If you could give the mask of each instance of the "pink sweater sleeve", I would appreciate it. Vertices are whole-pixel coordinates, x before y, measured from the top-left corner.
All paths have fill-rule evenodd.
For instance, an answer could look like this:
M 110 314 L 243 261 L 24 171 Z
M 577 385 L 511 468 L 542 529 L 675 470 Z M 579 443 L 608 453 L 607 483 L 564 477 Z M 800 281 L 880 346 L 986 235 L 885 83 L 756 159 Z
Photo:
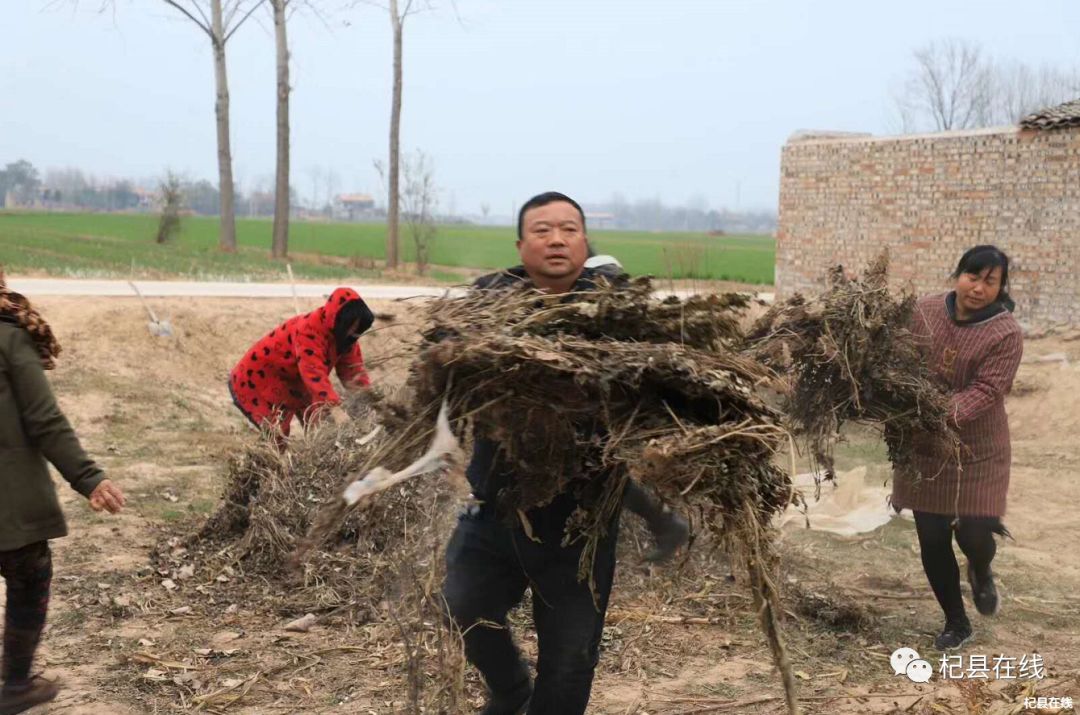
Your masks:
M 1006 336 L 994 345 L 979 365 L 975 378 L 962 390 L 955 392 L 952 397 L 953 417 L 957 425 L 962 426 L 974 420 L 1000 400 L 1010 390 L 1022 356 L 1022 336 L 1020 332 L 1015 332 Z

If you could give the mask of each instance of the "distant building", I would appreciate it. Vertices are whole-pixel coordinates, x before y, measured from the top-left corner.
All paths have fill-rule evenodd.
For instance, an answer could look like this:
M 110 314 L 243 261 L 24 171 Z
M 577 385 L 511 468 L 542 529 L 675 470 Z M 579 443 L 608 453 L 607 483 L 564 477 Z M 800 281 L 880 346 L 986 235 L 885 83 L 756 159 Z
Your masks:
M 609 212 L 590 211 L 586 210 L 585 213 L 586 226 L 590 229 L 609 229 L 614 227 L 616 218 L 614 214 Z
M 30 191 L 19 191 L 15 189 L 9 189 L 0 202 L 0 206 L 10 209 L 21 209 L 21 210 L 50 208 L 53 201 L 53 194 L 51 190 L 40 186 Z
M 375 201 L 373 197 L 367 194 L 356 193 L 352 194 L 341 194 L 335 197 L 332 209 L 334 219 L 347 221 L 355 221 L 373 217 L 375 209 Z
M 140 187 L 133 187 L 132 192 L 137 198 L 137 209 L 143 211 L 149 211 L 154 210 L 160 198 L 157 191 Z

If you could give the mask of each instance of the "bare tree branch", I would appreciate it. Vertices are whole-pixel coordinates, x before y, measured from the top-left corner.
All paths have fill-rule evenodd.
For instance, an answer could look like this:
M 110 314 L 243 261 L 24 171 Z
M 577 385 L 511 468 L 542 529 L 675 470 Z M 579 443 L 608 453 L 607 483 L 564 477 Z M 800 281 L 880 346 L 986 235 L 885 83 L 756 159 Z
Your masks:
M 231 27 L 234 18 L 242 5 L 243 0 L 236 0 L 232 4 L 228 5 L 227 9 L 224 10 L 223 15 L 223 27 L 227 28 Z
M 399 21 L 403 22 L 408 16 L 414 15 L 433 10 L 435 9 L 433 4 L 428 0 L 405 0 L 404 8 L 398 11 L 397 16 Z M 390 5 L 376 0 L 352 0 L 350 7 L 354 8 L 360 5 L 364 5 L 376 8 L 384 12 L 392 11 Z M 451 4 L 453 4 L 456 12 L 456 2 Z
M 1075 99 L 1080 93 L 1080 73 L 1075 68 L 1070 70 L 1044 65 L 1036 69 L 1020 62 L 997 64 L 994 69 L 994 104 L 992 108 L 995 123 L 1009 124 L 1018 122 L 1024 117 L 1040 109 Z
M 430 250 L 437 233 L 435 212 L 437 208 L 439 191 L 434 180 L 434 169 L 429 156 L 422 151 L 418 150 L 412 155 L 403 156 L 402 167 L 403 186 L 401 193 L 401 201 L 404 217 L 409 234 L 413 241 L 417 272 L 421 275 L 425 274 L 430 262 Z
M 386 3 L 381 3 L 374 0 L 354 0 L 349 7 L 354 8 L 360 5 L 366 5 L 380 10 L 385 12 L 388 11 L 389 7 Z
M 913 52 L 914 66 L 903 84 L 894 94 L 898 119 L 905 132 L 927 129 L 946 130 L 1013 124 L 1034 111 L 1074 99 L 1080 92 L 1080 69 L 1043 66 L 1035 68 L 1018 61 L 995 62 L 985 55 L 977 44 L 948 38 L 922 47 Z
M 956 39 L 948 39 L 943 41 L 930 43 L 914 52 L 915 68 L 897 99 L 905 125 L 922 117 L 928 118 L 936 130 L 964 129 L 984 125 L 990 121 L 992 92 L 991 65 L 984 57 L 979 46 Z
M 78 0 L 50 0 L 43 5 L 46 10 L 58 10 L 65 6 L 70 6 L 73 11 L 77 11 L 79 4 Z M 98 8 L 95 12 L 99 14 L 104 14 L 106 10 L 111 7 L 115 18 L 115 6 L 113 0 L 100 0 L 100 4 Z
M 212 21 L 200 4 L 195 0 L 191 0 L 193 7 L 195 7 L 205 22 L 207 26 L 212 26 Z
M 450 0 L 450 3 L 459 26 L 466 29 L 466 24 L 463 17 L 460 13 L 456 0 Z
M 168 5 L 174 8 L 186 16 L 201 29 L 205 32 L 212 41 L 215 39 L 211 28 L 211 23 L 208 21 L 204 23 L 187 9 L 174 0 L 162 0 Z M 202 14 L 201 8 L 199 11 Z
M 254 13 L 258 7 L 262 5 L 263 0 L 257 0 L 246 13 L 231 29 L 226 32 L 223 42 L 227 42 L 243 25 Z M 241 5 L 239 2 L 233 7 L 237 8 Z

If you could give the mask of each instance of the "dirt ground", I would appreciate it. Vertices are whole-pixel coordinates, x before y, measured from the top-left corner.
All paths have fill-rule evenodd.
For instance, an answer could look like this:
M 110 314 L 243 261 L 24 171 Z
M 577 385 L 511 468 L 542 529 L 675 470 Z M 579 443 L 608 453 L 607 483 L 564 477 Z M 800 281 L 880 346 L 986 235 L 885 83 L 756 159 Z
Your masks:
M 60 489 L 73 535 L 53 543 L 56 574 L 51 614 L 39 665 L 65 686 L 58 702 L 32 712 L 89 715 L 186 712 L 275 713 L 405 713 L 396 643 L 376 634 L 377 624 L 326 623 L 305 634 L 286 633 L 281 626 L 303 613 L 268 613 L 252 604 L 229 602 L 224 584 L 241 573 L 167 589 L 148 558 L 152 548 L 198 525 L 217 505 L 228 456 L 256 436 L 232 406 L 224 381 L 234 359 L 273 324 L 291 315 L 291 300 L 156 300 L 155 307 L 179 329 L 172 340 L 150 336 L 143 311 L 134 299 L 39 299 L 65 350 L 52 384 L 85 444 L 129 494 L 129 508 L 117 517 L 96 516 L 70 489 Z M 930 645 L 942 618 L 922 574 L 912 522 L 899 516 L 863 533 L 845 536 L 813 529 L 798 517 L 783 526 L 781 544 L 787 642 L 806 713 L 1022 713 L 1025 696 L 1080 697 L 1080 550 L 1075 547 L 1080 499 L 1080 445 L 1080 342 L 1052 336 L 1029 341 L 1014 395 L 1010 399 L 1014 463 L 1007 524 L 1015 539 L 1002 543 L 995 563 L 1003 605 L 996 619 L 972 615 L 977 637 L 963 656 L 1042 657 L 1046 678 L 933 680 L 923 685 L 893 674 L 888 657 L 897 647 L 913 647 L 937 669 L 941 658 Z M 727 559 L 700 545 L 674 565 L 649 570 L 640 563 L 639 529 L 628 523 L 590 713 L 613 715 L 784 712 L 781 687 L 752 612 L 747 588 L 731 578 Z M 853 431 L 839 453 L 838 467 L 864 486 L 853 497 L 884 509 L 881 487 L 889 476 L 883 447 L 871 432 Z M 396 313 L 398 320 L 363 337 L 363 344 L 375 381 L 401 380 L 402 366 L 392 361 L 402 338 L 414 329 L 407 304 L 378 303 L 375 310 Z M 211 705 L 195 703 L 178 684 L 193 679 L 218 684 L 221 694 Z M 526 654 L 535 653 L 535 638 L 519 630 Z M 473 674 L 468 683 L 476 705 L 482 700 Z M 267 669 L 269 655 L 290 666 Z M 1029 361 L 1060 353 L 1065 360 Z

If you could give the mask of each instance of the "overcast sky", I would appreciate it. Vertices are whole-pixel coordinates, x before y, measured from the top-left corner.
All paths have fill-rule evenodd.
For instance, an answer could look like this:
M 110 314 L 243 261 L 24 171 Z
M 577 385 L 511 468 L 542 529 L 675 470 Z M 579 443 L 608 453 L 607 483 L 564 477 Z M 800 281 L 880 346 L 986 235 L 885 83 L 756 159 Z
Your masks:
M 473 213 L 486 201 L 498 215 L 540 190 L 559 189 L 590 203 L 621 193 L 628 199 L 659 197 L 672 205 L 701 196 L 713 207 L 776 208 L 780 149 L 789 135 L 802 128 L 890 133 L 895 127 L 890 93 L 910 65 L 913 47 L 950 35 L 979 42 L 996 57 L 1069 66 L 1080 64 L 1080 2 L 1073 0 L 909 0 L 885 3 L 862 0 L 457 0 L 458 18 L 446 0 L 440 9 L 407 20 L 402 147 L 423 150 L 433 157 L 445 207 Z M 41 168 L 75 166 L 101 176 L 153 177 L 170 168 L 217 183 L 212 62 L 207 37 L 159 0 L 117 0 L 115 13 L 96 15 L 97 0 L 82 0 L 80 11 L 50 8 L 51 0 L 5 0 L 0 22 L 0 164 L 25 157 Z M 391 51 L 389 18 L 373 7 L 347 12 L 295 16 L 290 27 L 293 50 L 293 184 L 305 198 L 316 188 L 313 178 L 333 171 L 340 191 L 382 192 L 372 162 L 386 153 L 390 97 Z M 260 12 L 260 24 L 246 25 L 228 45 L 235 175 L 243 188 L 270 181 L 274 159 L 274 46 L 269 14 Z M 342 0 L 314 0 L 331 8 Z

